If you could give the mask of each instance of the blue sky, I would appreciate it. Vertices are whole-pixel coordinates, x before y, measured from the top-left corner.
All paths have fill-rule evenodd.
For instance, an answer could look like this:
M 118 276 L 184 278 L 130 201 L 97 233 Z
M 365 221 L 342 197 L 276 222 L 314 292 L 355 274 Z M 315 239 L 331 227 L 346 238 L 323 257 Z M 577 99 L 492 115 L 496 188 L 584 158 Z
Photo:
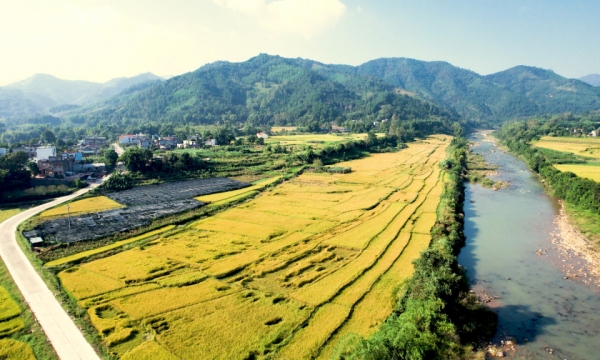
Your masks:
M 242 61 L 261 53 L 308 58 L 328 63 L 358 64 L 380 57 L 406 57 L 424 60 L 442 60 L 486 75 L 518 65 L 530 65 L 550 69 L 564 76 L 577 77 L 600 71 L 600 0 L 419 0 L 169 0 L 3 0 L 0 4 L 0 85 L 23 79 L 36 73 L 49 73 L 62 78 L 104 81 L 121 76 L 131 76 L 148 71 L 161 75 L 181 74 L 217 60 Z

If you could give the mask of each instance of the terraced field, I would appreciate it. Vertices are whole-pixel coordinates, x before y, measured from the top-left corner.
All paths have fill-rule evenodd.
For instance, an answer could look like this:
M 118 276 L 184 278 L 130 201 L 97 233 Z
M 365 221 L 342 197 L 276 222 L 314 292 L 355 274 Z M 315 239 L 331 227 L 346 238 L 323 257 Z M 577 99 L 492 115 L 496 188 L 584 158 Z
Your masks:
M 156 240 L 118 254 L 68 268 L 58 274 L 62 284 L 86 311 L 111 352 L 124 359 L 231 359 L 260 358 L 273 355 L 281 359 L 327 358 L 334 352 L 337 342 L 350 332 L 366 335 L 372 333 L 393 310 L 403 291 L 403 282 L 413 274 L 412 262 L 430 243 L 429 231 L 436 221 L 436 212 L 444 181 L 438 162 L 444 158 L 450 137 L 436 136 L 396 153 L 380 154 L 338 165 L 353 168 L 350 174 L 306 173 L 282 184 L 246 203 L 213 216 L 162 234 Z M 228 200 L 226 195 L 220 195 L 212 201 Z M 241 195 L 232 191 L 230 198 Z
M 576 155 L 592 158 L 600 159 L 600 138 L 596 137 L 584 137 L 580 138 L 572 137 L 553 137 L 545 136 L 538 141 L 532 144 L 534 146 L 563 152 L 572 153 Z
M 1 285 L 0 287 L 0 359 L 35 359 L 32 349 L 28 344 L 9 338 L 8 337 L 22 330 L 25 326 L 24 320 L 21 316 L 21 308 L 17 303 Z

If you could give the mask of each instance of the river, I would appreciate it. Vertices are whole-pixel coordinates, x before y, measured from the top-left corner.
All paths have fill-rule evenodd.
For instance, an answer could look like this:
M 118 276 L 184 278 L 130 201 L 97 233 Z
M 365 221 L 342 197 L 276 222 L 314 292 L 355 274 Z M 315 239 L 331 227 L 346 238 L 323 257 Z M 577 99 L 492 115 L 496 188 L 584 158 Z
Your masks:
M 600 359 L 600 292 L 583 284 L 566 278 L 556 262 L 563 261 L 552 252 L 551 233 L 557 232 L 554 220 L 558 213 L 557 203 L 544 193 L 542 186 L 534 175 L 521 160 L 499 149 L 494 143 L 482 141 L 482 134 L 476 134 L 470 139 L 478 142 L 472 150 L 482 155 L 488 162 L 499 166 L 498 174 L 491 179 L 507 181 L 512 185 L 505 189 L 494 191 L 475 184 L 466 184 L 465 217 L 465 231 L 467 241 L 459 256 L 459 263 L 466 268 L 474 290 L 495 299 L 488 304 L 499 315 L 499 327 L 494 342 L 498 343 L 506 336 L 515 337 L 517 350 L 507 354 L 516 358 L 533 359 Z M 540 249 L 548 249 L 550 254 L 540 253 Z

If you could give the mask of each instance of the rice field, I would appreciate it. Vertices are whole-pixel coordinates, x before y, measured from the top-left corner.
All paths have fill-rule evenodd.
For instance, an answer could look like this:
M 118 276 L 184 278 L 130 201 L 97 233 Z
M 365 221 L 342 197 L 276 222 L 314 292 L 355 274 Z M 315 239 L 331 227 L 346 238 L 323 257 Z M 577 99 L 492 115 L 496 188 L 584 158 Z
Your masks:
M 329 358 L 338 341 L 351 332 L 369 336 L 389 316 L 403 291 L 403 284 L 413 273 L 412 261 L 429 245 L 431 229 L 436 221 L 436 212 L 444 181 L 438 162 L 446 157 L 445 150 L 451 138 L 445 136 L 434 136 L 397 153 L 378 154 L 338 165 L 353 168 L 350 174 L 307 173 L 282 183 L 247 202 L 174 231 L 157 234 L 157 238 L 124 252 L 68 268 L 58 273 L 61 283 L 86 311 L 105 344 L 115 356 L 125 359 L 238 359 L 271 357 L 283 359 Z M 234 192 L 213 195 L 206 201 L 217 202 L 242 195 Z
M 563 172 L 571 172 L 576 174 L 577 176 L 600 182 L 600 166 L 586 165 L 572 165 L 566 164 L 564 165 L 554 165 L 557 169 Z
M 579 138 L 575 137 L 553 137 L 545 136 L 538 141 L 532 144 L 534 146 L 563 152 L 572 153 L 576 155 L 592 158 L 600 159 L 600 138 L 596 137 L 583 137 Z
M 283 146 L 296 145 L 311 145 L 317 147 L 320 145 L 325 145 L 335 143 L 339 143 L 357 140 L 361 140 L 366 138 L 368 134 L 342 134 L 338 135 L 328 134 L 307 134 L 305 135 L 279 135 L 271 136 L 267 139 L 265 139 L 265 144 L 272 144 L 276 143 Z
M 43 218 L 48 217 L 61 217 L 69 214 L 76 215 L 99 212 L 124 207 L 124 206 L 105 196 L 98 196 L 75 201 L 43 212 L 39 216 Z

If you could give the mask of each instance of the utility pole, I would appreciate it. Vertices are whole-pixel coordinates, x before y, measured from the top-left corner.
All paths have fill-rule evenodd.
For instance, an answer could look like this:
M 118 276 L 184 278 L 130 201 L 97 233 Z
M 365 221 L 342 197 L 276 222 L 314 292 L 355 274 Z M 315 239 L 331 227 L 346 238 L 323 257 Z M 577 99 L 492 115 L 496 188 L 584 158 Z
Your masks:
M 66 204 L 68 215 L 68 225 L 69 229 L 71 228 L 70 215 L 70 207 L 68 203 Z

